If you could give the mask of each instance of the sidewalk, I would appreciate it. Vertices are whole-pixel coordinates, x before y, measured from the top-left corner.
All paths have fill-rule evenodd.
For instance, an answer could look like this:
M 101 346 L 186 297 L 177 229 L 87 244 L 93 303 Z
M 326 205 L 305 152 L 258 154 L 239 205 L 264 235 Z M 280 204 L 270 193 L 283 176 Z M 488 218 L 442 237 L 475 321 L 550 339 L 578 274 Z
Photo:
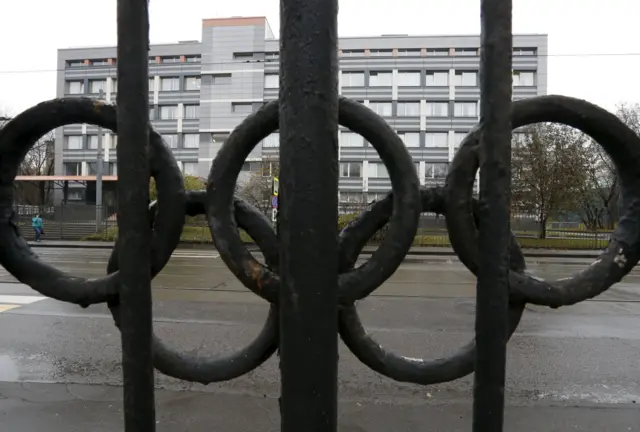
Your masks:
M 559 250 L 537 249 L 523 249 L 523 253 L 528 257 L 551 258 L 565 258 L 588 259 L 597 258 L 601 252 L 600 250 Z M 88 241 L 72 241 L 44 240 L 40 243 L 29 241 L 29 245 L 34 248 L 46 247 L 57 248 L 76 248 L 99 249 L 113 249 L 114 242 Z M 417 256 L 455 256 L 453 249 L 449 247 L 421 247 L 417 246 L 411 248 L 408 255 Z M 179 249 L 202 249 L 213 250 L 214 246 L 210 244 L 196 243 L 180 243 Z M 370 255 L 378 248 L 374 246 L 368 246 L 363 249 L 362 255 Z M 255 245 L 250 245 L 250 249 L 256 249 Z
M 15 383 L 1 382 L 0 387 L 0 419 L 2 430 L 11 431 L 84 432 L 110 432 L 123 431 L 122 388 L 98 385 L 27 383 Z M 156 390 L 156 431 L 161 432 L 202 432 L 216 430 L 232 432 L 247 431 L 276 432 L 280 431 L 280 417 L 277 399 L 261 395 L 232 394 L 220 391 L 214 393 L 212 386 L 207 392 Z M 340 401 L 338 427 L 339 432 L 412 432 L 418 430 L 457 432 L 470 431 L 472 422 L 471 400 L 430 402 L 419 396 L 409 401 L 402 400 L 382 401 L 372 394 L 372 400 L 354 401 Z M 586 432 L 619 431 L 639 431 L 636 405 L 616 405 L 566 406 L 550 403 L 534 402 L 506 408 L 505 429 L 512 432 L 565 432 L 571 430 Z M 425 386 L 424 395 L 429 390 Z

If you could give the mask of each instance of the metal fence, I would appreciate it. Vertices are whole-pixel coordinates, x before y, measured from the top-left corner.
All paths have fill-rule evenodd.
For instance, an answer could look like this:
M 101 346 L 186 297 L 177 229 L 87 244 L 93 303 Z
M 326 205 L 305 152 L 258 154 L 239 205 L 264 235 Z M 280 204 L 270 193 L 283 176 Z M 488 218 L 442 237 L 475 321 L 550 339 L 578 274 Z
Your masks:
M 337 96 L 337 0 L 281 0 L 281 73 L 280 100 L 268 104 L 237 126 L 214 160 L 206 192 L 184 193 L 180 171 L 169 149 L 148 123 L 148 0 L 118 0 L 118 108 L 90 99 L 57 99 L 40 104 L 16 116 L 0 132 L 0 263 L 16 278 L 46 296 L 84 306 L 106 302 L 122 335 L 125 431 L 154 431 L 154 368 L 167 375 L 204 384 L 234 379 L 255 369 L 278 350 L 281 376 L 281 430 L 336 432 L 338 388 L 337 384 L 338 334 L 360 361 L 394 380 L 426 385 L 449 381 L 474 373 L 473 431 L 498 432 L 503 428 L 506 343 L 517 327 L 527 303 L 556 307 L 573 304 L 600 294 L 622 278 L 638 263 L 640 251 L 640 175 L 640 138 L 608 112 L 585 101 L 559 96 L 547 96 L 511 102 L 511 0 L 482 0 L 481 5 L 481 122 L 461 143 L 443 189 L 420 189 L 410 156 L 399 137 L 380 117 L 360 104 Z M 570 278 L 547 282 L 527 275 L 523 256 L 510 231 L 510 129 L 537 122 L 559 122 L 578 128 L 603 145 L 615 163 L 621 179 L 624 212 L 607 248 L 590 267 Z M 73 123 L 95 124 L 118 132 L 119 200 L 119 237 L 104 279 L 85 280 L 68 275 L 40 262 L 16 229 L 12 183 L 21 159 L 40 136 L 51 129 Z M 354 303 L 368 296 L 396 270 L 414 241 L 422 212 L 444 213 L 452 246 L 464 264 L 478 277 L 475 339 L 447 359 L 408 359 L 384 348 L 365 332 Z M 150 280 L 164 267 L 180 239 L 185 213 L 191 216 L 206 213 L 214 242 L 225 263 L 242 283 L 272 305 L 262 332 L 250 345 L 238 352 L 207 358 L 176 352 L 153 334 Z M 336 226 L 338 177 L 337 136 L 338 122 L 364 136 L 376 148 L 388 169 L 394 193 L 372 205 L 338 235 Z M 252 207 L 233 196 L 236 179 L 251 148 L 279 127 L 281 140 L 280 207 L 278 229 Z M 386 235 L 366 265 L 353 268 L 360 251 L 374 233 L 386 224 Z M 239 234 L 238 227 L 247 231 L 265 253 L 265 266 L 253 258 Z M 158 205 L 147 208 L 149 171 L 157 181 Z M 481 171 L 479 202 L 473 199 L 471 191 L 478 167 Z

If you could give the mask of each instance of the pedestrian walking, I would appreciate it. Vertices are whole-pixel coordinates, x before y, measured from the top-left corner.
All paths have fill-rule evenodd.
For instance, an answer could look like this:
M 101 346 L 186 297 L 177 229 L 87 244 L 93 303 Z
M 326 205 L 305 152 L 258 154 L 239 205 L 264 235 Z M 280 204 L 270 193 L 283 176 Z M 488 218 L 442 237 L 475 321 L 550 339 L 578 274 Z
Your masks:
M 41 235 L 43 234 L 43 221 L 39 214 L 36 215 L 36 216 L 32 218 L 32 227 L 34 231 L 35 235 L 35 240 L 36 242 L 40 242 Z

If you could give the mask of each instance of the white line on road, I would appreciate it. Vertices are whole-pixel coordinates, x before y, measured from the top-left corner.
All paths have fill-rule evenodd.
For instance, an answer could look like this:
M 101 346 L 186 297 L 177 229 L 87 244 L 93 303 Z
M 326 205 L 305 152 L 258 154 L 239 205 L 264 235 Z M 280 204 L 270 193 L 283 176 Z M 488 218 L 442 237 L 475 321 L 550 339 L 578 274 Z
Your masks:
M 31 304 L 41 300 L 45 300 L 45 297 L 35 296 L 10 295 L 0 295 L 0 303 L 5 303 L 23 305 Z

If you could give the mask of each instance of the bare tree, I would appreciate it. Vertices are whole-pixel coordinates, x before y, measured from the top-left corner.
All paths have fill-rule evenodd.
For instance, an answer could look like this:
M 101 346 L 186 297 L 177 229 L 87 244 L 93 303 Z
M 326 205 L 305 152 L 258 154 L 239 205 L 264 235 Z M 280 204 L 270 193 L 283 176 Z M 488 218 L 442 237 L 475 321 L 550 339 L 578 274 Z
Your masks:
M 271 208 L 270 198 L 272 193 L 273 183 L 273 177 L 279 176 L 279 164 L 274 161 L 264 161 L 258 171 L 252 172 L 247 182 L 239 186 L 237 193 L 242 198 L 250 204 L 254 206 L 266 216 Z
M 54 133 L 52 130 L 39 140 L 27 153 L 18 170 L 18 175 L 25 176 L 50 176 L 54 175 L 54 158 L 55 154 L 54 145 Z M 53 186 L 52 182 L 38 181 L 35 185 L 23 182 L 16 182 L 16 189 L 26 204 L 35 205 L 42 205 L 50 202 L 52 196 Z
M 584 136 L 576 130 L 562 125 L 539 123 L 523 129 L 519 139 L 514 140 L 512 159 L 513 181 L 512 186 L 513 204 L 516 210 L 533 215 L 539 226 L 539 238 L 546 238 L 546 225 L 551 215 L 567 210 L 576 208 L 577 192 L 585 181 L 584 169 L 586 162 L 584 155 Z
M 586 171 L 587 179 L 580 193 L 581 203 L 580 216 L 587 227 L 591 229 L 612 229 L 619 217 L 619 179 L 614 165 L 610 158 L 600 145 L 591 140 L 585 148 L 587 154 L 588 164 Z M 617 108 L 616 115 L 629 127 L 640 136 L 640 104 L 620 104 Z

